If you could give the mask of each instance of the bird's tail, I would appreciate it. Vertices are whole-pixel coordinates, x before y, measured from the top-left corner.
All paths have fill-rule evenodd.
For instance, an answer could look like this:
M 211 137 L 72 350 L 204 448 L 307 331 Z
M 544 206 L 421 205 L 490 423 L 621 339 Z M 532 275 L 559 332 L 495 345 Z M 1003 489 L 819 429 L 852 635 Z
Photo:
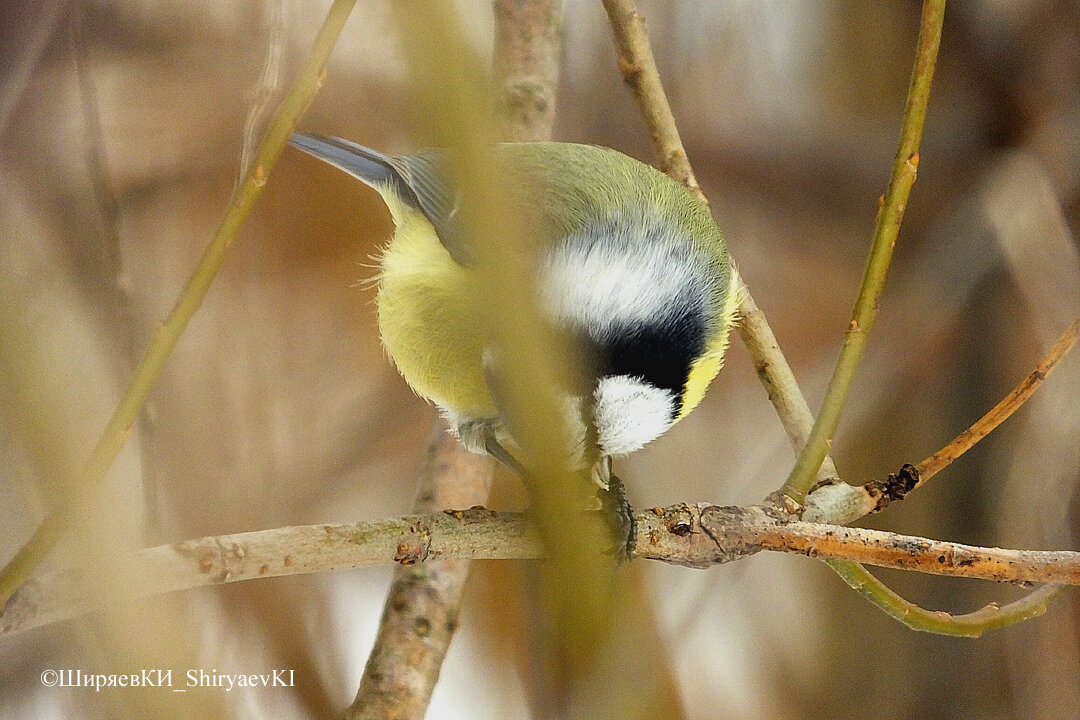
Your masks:
M 340 169 L 367 184 L 375 187 L 398 184 L 400 180 L 397 169 L 386 155 L 367 147 L 340 138 L 298 133 L 289 138 L 289 143 L 295 147 Z

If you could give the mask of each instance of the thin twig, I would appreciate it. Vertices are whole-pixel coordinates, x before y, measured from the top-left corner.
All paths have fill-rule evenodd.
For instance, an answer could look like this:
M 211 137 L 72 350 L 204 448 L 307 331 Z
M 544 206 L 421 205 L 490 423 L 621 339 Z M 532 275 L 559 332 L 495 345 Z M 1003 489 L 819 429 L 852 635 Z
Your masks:
M 126 442 L 135 419 L 189 321 L 201 304 L 224 262 L 228 249 L 257 200 L 278 157 L 300 116 L 310 103 L 322 82 L 326 61 L 356 0 L 335 0 L 329 11 L 297 80 L 268 127 L 267 133 L 245 180 L 237 191 L 193 273 L 169 315 L 157 326 L 125 392 L 93 450 L 78 479 L 0 574 L 0 605 L 4 604 L 54 546 L 107 471 Z
M 791 501 L 802 504 L 813 484 L 820 465 L 826 456 L 864 352 L 869 334 L 876 319 L 877 309 L 910 190 L 916 178 L 919 159 L 918 154 L 944 17 L 945 0 L 924 0 L 915 62 L 905 108 L 900 141 L 888 190 L 881 201 L 869 258 L 851 321 L 819 414 L 806 446 L 800 454 L 781 491 Z M 901 598 L 871 576 L 859 564 L 843 560 L 829 562 L 830 567 L 850 583 L 852 577 L 863 577 L 858 586 L 864 596 L 888 613 Z
M 533 559 L 545 556 L 544 546 L 533 525 L 523 513 L 497 512 L 478 507 L 351 524 L 300 526 L 196 539 L 134 551 L 129 556 L 102 558 L 93 571 L 123 577 L 124 602 L 186 589 L 263 578 L 397 563 L 408 566 L 435 561 L 490 559 Z M 845 579 L 865 575 L 847 570 L 852 558 L 879 566 L 1003 582 L 1050 582 L 1080 586 L 1080 552 L 1015 550 L 975 547 L 858 528 L 780 520 L 765 507 L 720 507 L 705 503 L 648 509 L 634 514 L 639 530 L 634 556 L 698 568 L 735 561 L 765 550 L 798 553 L 829 560 Z M 85 569 L 67 568 L 38 573 L 16 592 L 0 615 L 0 635 L 17 632 L 115 605 L 119 599 L 90 596 L 94 583 L 86 582 Z M 875 599 L 886 609 L 895 602 L 888 593 Z M 581 516 L 568 512 L 568 523 Z M 869 581 L 860 582 L 865 593 Z
M 768 395 L 787 434 L 792 447 L 799 453 L 804 448 L 814 423 L 813 415 L 792 371 L 765 317 L 747 288 L 743 285 L 739 313 L 738 330 L 753 363 L 758 376 Z M 818 474 L 818 479 L 822 484 L 839 480 L 839 476 L 831 457 L 826 457 Z
M 843 513 L 846 523 L 868 513 L 882 511 L 889 503 L 903 498 L 972 447 L 999 425 L 1028 400 L 1075 345 L 1080 334 L 1080 318 L 1077 318 L 1036 366 L 1003 400 L 946 446 L 915 466 L 906 465 L 883 481 L 873 481 L 860 488 L 843 485 L 822 488 L 808 497 L 813 501 L 819 495 L 837 494 L 837 498 L 824 516 L 836 517 Z M 829 560 L 828 564 L 851 586 L 888 614 L 914 630 L 976 638 L 987 630 L 998 628 L 1041 615 L 1050 601 L 1063 591 L 1063 585 L 1048 585 L 1015 602 L 1002 607 L 993 605 L 971 614 L 955 616 L 925 610 L 903 599 L 857 563 L 847 561 L 858 558 L 850 557 L 846 560 Z M 836 507 L 847 507 L 848 513 L 837 512 Z
M 918 153 L 941 35 L 946 0 L 925 0 L 923 7 L 915 61 L 905 107 L 900 140 L 888 189 L 881 202 L 869 256 L 851 321 L 819 414 L 806 444 L 783 487 L 786 496 L 800 505 L 814 483 L 817 471 L 826 456 L 865 349 L 870 332 L 876 319 L 879 299 L 882 293 L 896 240 L 912 186 L 915 182 L 919 160 Z
M 845 486 L 840 498 L 853 510 L 852 514 L 834 511 L 816 511 L 804 514 L 804 519 L 832 522 L 840 522 L 836 518 L 842 516 L 845 524 L 872 512 L 880 512 L 893 502 L 904 498 L 973 447 L 1021 407 L 1038 389 L 1065 356 L 1072 350 L 1080 336 L 1080 316 L 1064 332 L 1033 370 L 1018 383 L 1005 397 L 983 416 L 944 447 L 915 465 L 905 464 L 897 473 L 889 474 L 885 479 L 875 479 L 858 488 Z M 817 501 L 819 493 L 815 492 L 808 498 L 808 508 Z
M 699 186 L 684 148 L 653 57 L 644 18 L 638 11 L 633 0 L 603 0 L 619 52 L 619 67 L 638 102 L 655 155 L 662 170 L 683 184 L 708 206 L 707 198 Z M 814 422 L 810 409 L 763 313 L 758 307 L 745 284 L 740 280 L 739 330 L 762 383 L 796 452 L 801 452 Z M 823 482 L 836 480 L 838 476 L 830 458 L 821 468 L 818 478 Z
M 981 440 L 1009 417 L 1032 396 L 1055 368 L 1061 359 L 1067 355 L 1080 337 L 1080 316 L 1064 332 L 1033 370 L 998 403 L 981 418 L 942 449 L 915 465 L 918 475 L 918 486 L 935 475 Z
M 637 99 L 647 127 L 651 144 L 661 170 L 686 186 L 708 207 L 709 202 L 697 181 L 682 143 L 678 129 L 659 76 L 649 41 L 644 17 L 639 13 L 633 0 L 602 0 L 614 33 L 619 56 L 619 69 Z

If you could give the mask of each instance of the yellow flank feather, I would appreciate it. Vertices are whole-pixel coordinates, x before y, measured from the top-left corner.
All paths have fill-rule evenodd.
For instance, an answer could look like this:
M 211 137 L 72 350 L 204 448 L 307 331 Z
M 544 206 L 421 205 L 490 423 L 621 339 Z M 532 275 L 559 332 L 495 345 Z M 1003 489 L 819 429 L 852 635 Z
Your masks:
M 470 417 L 493 417 L 497 415 L 483 374 L 482 361 L 484 339 L 480 334 L 484 325 L 477 320 L 484 315 L 474 303 L 478 295 L 470 271 L 454 261 L 440 242 L 431 223 L 418 211 L 403 204 L 391 191 L 379 189 L 396 220 L 396 234 L 382 254 L 377 305 L 382 341 L 390 356 L 416 393 L 442 407 Z
M 729 331 L 735 322 L 738 308 L 742 301 L 742 287 L 738 273 L 732 264 L 729 285 L 719 323 L 720 331 L 710 339 L 706 352 L 692 363 L 688 376 L 679 411 L 675 419 L 676 422 L 684 417 L 701 402 L 711 382 L 717 375 L 722 367 L 724 355 L 729 341 Z

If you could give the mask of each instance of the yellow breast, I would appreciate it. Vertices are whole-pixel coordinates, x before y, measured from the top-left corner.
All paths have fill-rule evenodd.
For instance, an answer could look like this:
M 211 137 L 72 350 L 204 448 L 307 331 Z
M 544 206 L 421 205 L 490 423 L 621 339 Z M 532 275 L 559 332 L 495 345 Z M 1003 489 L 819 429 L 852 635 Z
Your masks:
M 397 226 L 395 236 L 382 254 L 377 303 L 379 324 L 383 343 L 394 363 L 416 393 L 444 408 L 469 417 L 495 417 L 496 411 L 487 388 L 482 367 L 482 355 L 486 339 L 482 324 L 483 314 L 477 304 L 473 276 L 469 269 L 455 262 L 440 242 L 431 224 L 418 212 L 395 203 L 390 206 Z

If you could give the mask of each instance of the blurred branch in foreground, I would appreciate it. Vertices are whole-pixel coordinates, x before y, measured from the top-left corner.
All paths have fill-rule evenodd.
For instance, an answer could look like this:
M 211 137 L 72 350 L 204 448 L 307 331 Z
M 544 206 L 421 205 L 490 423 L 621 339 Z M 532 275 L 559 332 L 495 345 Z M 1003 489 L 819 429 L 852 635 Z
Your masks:
M 52 509 L 31 537 L 0 572 L 0 605 L 7 601 L 16 588 L 21 585 L 62 536 L 105 474 L 128 439 L 131 427 L 172 352 L 204 298 L 225 261 L 229 247 L 260 196 L 269 174 L 303 111 L 310 105 L 321 83 L 327 60 L 356 0 L 335 0 L 313 45 L 312 50 L 293 87 L 277 111 L 247 175 L 237 191 L 172 311 L 157 327 L 152 339 L 138 363 L 125 393 L 96 444 L 79 477 L 56 507 Z
M 470 569 L 467 560 L 407 566 L 399 570 L 388 593 L 375 646 L 370 655 L 355 700 L 345 714 L 346 718 L 387 717 L 392 709 L 396 718 L 422 718 L 425 714 L 447 650 L 456 629 L 464 585 Z M 493 67 L 502 96 L 503 133 L 508 140 L 550 140 L 561 43 L 561 3 L 546 1 L 526 3 L 501 2 L 495 3 L 495 44 Z M 491 458 L 471 454 L 437 422 L 413 511 L 421 513 L 448 507 L 465 507 L 486 503 L 494 470 Z

